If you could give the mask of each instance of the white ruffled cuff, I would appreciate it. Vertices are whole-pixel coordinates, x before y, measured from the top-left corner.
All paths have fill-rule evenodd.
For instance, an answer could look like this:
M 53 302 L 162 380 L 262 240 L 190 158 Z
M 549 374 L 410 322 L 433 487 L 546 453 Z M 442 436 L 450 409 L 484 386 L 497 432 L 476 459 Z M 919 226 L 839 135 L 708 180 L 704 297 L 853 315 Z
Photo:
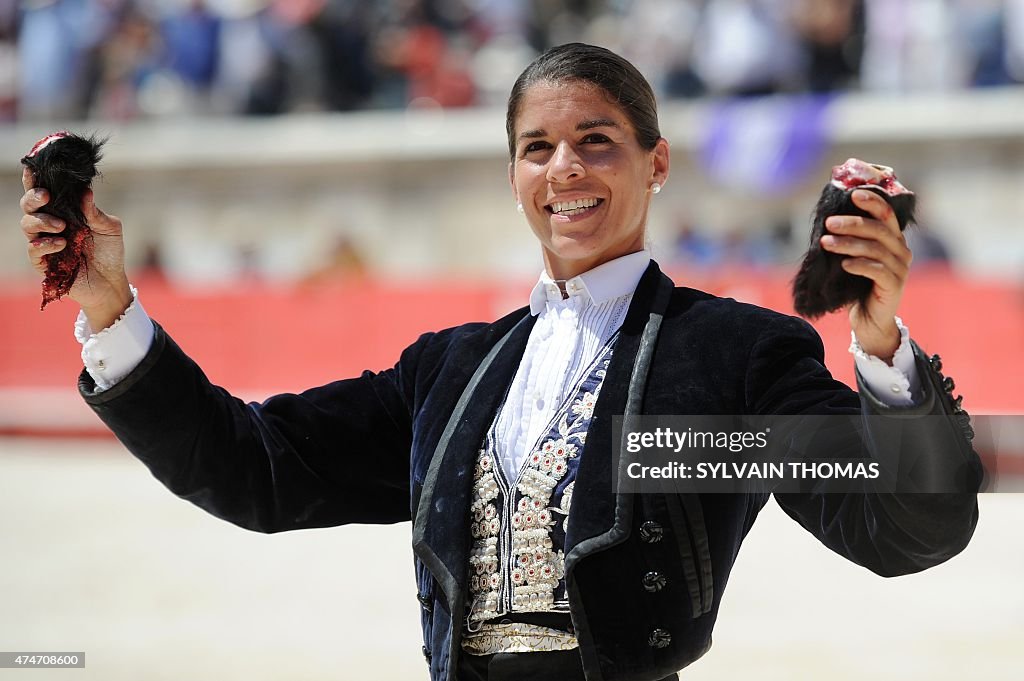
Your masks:
M 95 382 L 97 392 L 109 389 L 126 376 L 140 363 L 147 353 L 153 341 L 154 331 L 152 322 L 139 300 L 137 288 L 130 286 L 133 298 L 132 302 L 122 315 L 110 326 L 96 333 L 89 324 L 84 312 L 80 311 L 75 326 L 75 337 L 82 345 L 81 356 L 86 369 Z
M 914 395 L 918 395 L 920 390 L 920 380 L 915 362 L 908 329 L 899 317 L 894 318 L 900 333 L 900 345 L 894 354 L 891 366 L 877 356 L 869 355 L 864 351 L 856 337 L 855 333 L 851 330 L 851 344 L 848 350 L 854 355 L 856 367 L 864 384 L 878 400 L 891 406 L 908 406 L 914 403 Z

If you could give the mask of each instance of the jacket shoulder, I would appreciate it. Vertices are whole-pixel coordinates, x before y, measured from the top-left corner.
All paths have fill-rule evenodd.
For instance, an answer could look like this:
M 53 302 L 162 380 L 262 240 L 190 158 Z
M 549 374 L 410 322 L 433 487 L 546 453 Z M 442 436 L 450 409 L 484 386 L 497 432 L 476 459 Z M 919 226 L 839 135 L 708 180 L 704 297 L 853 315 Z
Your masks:
M 809 323 L 798 317 L 767 308 L 726 297 L 721 297 L 697 289 L 676 286 L 673 291 L 672 297 L 666 312 L 666 320 L 691 325 L 698 325 L 707 333 L 737 341 L 745 339 L 750 344 L 766 339 L 785 336 L 805 339 L 814 345 L 821 346 L 820 337 Z
M 393 370 L 411 405 L 417 402 L 413 397 L 413 392 L 423 397 L 431 390 L 442 371 L 455 363 L 475 366 L 493 345 L 497 342 L 528 313 L 527 308 L 521 308 L 493 322 L 471 322 L 423 334 L 411 345 L 404 350 Z
M 411 345 L 403 351 L 399 364 L 405 364 L 412 359 L 421 368 L 443 363 L 446 359 L 464 352 L 467 348 L 480 347 L 488 347 L 499 339 L 528 313 L 525 307 L 516 310 L 493 322 L 469 322 L 439 330 L 424 333 Z

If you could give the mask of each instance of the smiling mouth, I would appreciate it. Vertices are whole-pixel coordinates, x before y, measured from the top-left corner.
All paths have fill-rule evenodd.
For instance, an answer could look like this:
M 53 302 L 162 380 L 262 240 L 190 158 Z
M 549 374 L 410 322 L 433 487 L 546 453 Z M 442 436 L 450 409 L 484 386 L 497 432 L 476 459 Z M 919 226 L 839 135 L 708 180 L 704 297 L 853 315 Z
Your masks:
M 556 201 L 546 206 L 545 209 L 551 214 L 563 217 L 574 217 L 585 213 L 603 203 L 605 199 L 591 198 L 582 199 L 564 202 Z

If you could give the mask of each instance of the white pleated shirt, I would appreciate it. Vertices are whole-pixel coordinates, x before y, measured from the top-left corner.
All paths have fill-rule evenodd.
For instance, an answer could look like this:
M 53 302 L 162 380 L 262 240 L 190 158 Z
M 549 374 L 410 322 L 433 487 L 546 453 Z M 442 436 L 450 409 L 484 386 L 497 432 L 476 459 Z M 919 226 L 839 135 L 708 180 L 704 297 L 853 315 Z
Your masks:
M 650 263 L 649 252 L 642 251 L 615 259 L 564 282 L 567 298 L 563 298 L 560 288 L 546 272 L 542 273 L 530 296 L 530 313 L 538 317 L 529 337 L 524 354 L 505 399 L 496 416 L 495 428 L 497 452 L 508 479 L 513 480 L 537 441 L 545 433 L 553 415 L 574 385 L 582 378 L 585 371 L 623 322 L 637 284 Z

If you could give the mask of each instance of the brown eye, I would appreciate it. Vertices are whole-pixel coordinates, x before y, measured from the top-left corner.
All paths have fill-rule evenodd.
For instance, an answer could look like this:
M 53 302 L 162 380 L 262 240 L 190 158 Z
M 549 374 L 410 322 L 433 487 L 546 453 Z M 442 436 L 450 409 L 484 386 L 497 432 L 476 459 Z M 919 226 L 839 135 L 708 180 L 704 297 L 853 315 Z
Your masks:
M 607 136 L 598 133 L 594 133 L 586 136 L 583 140 L 584 143 L 598 144 L 607 143 L 611 141 Z
M 523 153 L 530 153 L 536 151 L 543 150 L 549 146 L 547 142 L 540 141 L 536 141 L 529 144 L 523 149 Z

